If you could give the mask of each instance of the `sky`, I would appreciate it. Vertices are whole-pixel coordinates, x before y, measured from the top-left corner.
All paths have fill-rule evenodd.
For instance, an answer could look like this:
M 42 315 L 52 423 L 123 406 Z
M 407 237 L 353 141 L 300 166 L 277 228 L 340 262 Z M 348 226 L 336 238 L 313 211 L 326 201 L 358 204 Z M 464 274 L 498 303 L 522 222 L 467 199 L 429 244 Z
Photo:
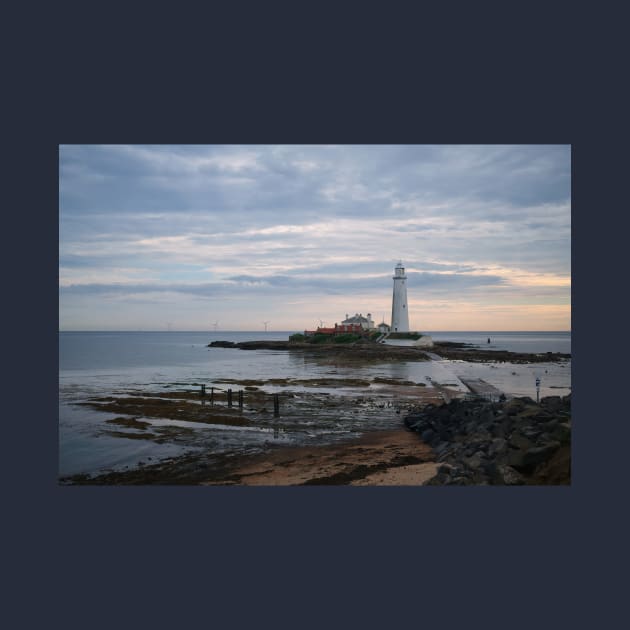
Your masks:
M 60 145 L 59 152 L 59 330 L 197 330 L 298 331 L 341 322 L 347 314 L 370 313 L 375 322 L 390 322 L 394 267 L 400 260 L 406 268 L 410 329 L 421 331 L 571 330 L 571 156 L 570 145 Z

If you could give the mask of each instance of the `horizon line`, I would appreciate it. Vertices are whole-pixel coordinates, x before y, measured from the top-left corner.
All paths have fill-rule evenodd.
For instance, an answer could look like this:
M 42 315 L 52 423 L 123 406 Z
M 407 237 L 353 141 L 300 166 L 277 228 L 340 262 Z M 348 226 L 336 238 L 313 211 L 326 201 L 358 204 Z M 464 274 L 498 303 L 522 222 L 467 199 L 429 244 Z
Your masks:
M 242 332 L 273 333 L 296 332 L 296 329 L 274 330 L 246 329 L 248 330 L 233 330 L 223 329 L 219 330 L 189 329 L 168 330 L 162 329 L 62 329 L 58 329 L 58 332 L 124 332 L 137 333 L 142 332 L 153 333 L 157 332 L 170 333 L 231 333 Z M 572 329 L 564 330 L 555 329 L 551 330 L 545 329 L 496 330 L 482 329 L 484 330 L 444 329 L 439 330 L 427 330 L 426 333 L 435 332 L 496 333 L 523 332 L 564 332 L 572 332 Z M 415 332 L 422 333 L 423 331 L 412 330 L 411 333 Z

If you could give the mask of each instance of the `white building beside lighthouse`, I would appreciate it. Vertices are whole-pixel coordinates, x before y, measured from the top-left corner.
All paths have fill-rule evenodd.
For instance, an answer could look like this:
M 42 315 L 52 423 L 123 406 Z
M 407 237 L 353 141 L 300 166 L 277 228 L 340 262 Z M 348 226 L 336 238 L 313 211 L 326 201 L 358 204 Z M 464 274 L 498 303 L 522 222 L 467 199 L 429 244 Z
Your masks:
M 391 328 L 391 332 L 409 332 L 409 320 L 407 298 L 406 279 L 405 270 L 401 261 L 395 267 L 393 279 L 394 283 L 393 290 L 392 307 Z

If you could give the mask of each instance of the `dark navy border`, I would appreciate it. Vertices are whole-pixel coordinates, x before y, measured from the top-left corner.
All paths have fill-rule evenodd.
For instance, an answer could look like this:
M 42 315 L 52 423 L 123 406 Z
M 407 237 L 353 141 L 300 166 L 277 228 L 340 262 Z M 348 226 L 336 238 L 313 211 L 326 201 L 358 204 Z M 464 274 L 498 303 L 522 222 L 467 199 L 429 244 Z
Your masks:
M 434 17 L 427 9 L 392 23 L 387 13 L 358 6 L 353 14 L 313 6 L 280 14 L 274 31 L 263 24 L 268 4 L 227 16 L 214 10 L 184 22 L 182 12 L 153 5 L 145 11 L 49 7 L 31 15 L 9 14 L 13 59 L 8 92 L 11 137 L 5 211 L 9 325 L 6 329 L 11 376 L 4 422 L 6 561 L 11 573 L 10 613 L 27 625 L 56 618 L 67 628 L 116 626 L 189 627 L 194 623 L 222 627 L 399 627 L 410 624 L 427 627 L 558 628 L 580 621 L 613 619 L 614 604 L 602 598 L 604 588 L 617 592 L 609 576 L 625 540 L 628 523 L 622 508 L 626 427 L 618 402 L 625 385 L 617 344 L 622 322 L 610 299 L 624 288 L 613 281 L 609 266 L 621 266 L 616 217 L 628 203 L 615 195 L 614 180 L 624 177 L 622 153 L 611 144 L 621 103 L 605 90 L 621 78 L 613 72 L 616 57 L 585 53 L 615 45 L 614 19 L 595 44 L 582 47 L 572 38 L 579 26 L 590 32 L 590 22 L 575 9 L 492 13 L 487 17 L 469 8 Z M 559 143 L 572 145 L 573 396 L 574 400 L 573 484 L 567 488 L 316 488 L 60 487 L 57 483 L 57 372 L 58 144 L 63 143 Z

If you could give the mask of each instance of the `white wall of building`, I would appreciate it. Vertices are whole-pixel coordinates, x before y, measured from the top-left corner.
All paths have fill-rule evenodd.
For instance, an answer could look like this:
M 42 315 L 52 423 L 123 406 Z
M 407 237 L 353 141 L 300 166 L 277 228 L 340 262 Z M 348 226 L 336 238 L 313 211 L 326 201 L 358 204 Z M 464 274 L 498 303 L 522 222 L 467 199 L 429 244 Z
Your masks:
M 409 332 L 409 319 L 407 297 L 406 276 L 401 262 L 395 267 L 393 279 L 394 283 L 393 290 L 392 307 L 391 332 Z

